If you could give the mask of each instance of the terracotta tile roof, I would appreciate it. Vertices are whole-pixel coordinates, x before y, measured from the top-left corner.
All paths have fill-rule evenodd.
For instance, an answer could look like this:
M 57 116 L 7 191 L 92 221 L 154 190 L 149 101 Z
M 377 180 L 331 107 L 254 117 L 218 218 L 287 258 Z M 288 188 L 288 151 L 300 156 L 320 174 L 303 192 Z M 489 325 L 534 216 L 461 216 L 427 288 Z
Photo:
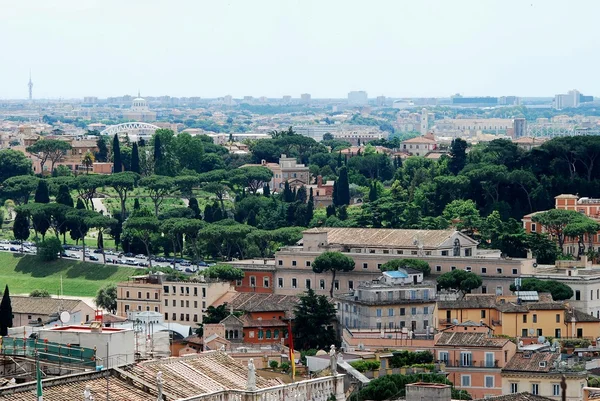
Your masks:
M 294 309 L 300 299 L 296 296 L 291 296 L 271 294 L 253 293 L 237 293 L 237 295 L 228 301 L 228 307 L 232 307 L 235 310 L 250 312 L 259 312 L 282 311 L 287 312 Z
M 483 399 L 478 399 L 473 401 L 489 400 L 494 401 L 552 401 L 553 399 L 537 395 L 532 394 L 527 392 L 522 393 L 510 394 L 492 397 L 487 397 Z
M 420 144 L 424 144 L 422 143 L 430 144 L 434 144 L 436 143 L 435 139 L 428 137 L 422 136 L 417 137 L 413 138 L 400 142 L 404 144 L 404 143 L 413 144 L 411 143 Z
M 437 305 L 437 309 L 487 309 L 496 308 L 497 304 L 495 295 L 487 295 L 477 294 L 477 296 L 473 296 L 469 294 L 462 299 L 453 301 L 439 301 Z
M 505 338 L 499 338 L 489 337 L 486 333 L 466 332 L 444 332 L 439 336 L 435 342 L 435 346 L 459 346 L 482 347 L 493 347 L 502 348 L 509 340 Z
M 70 145 L 74 148 L 93 148 L 97 147 L 97 145 L 96 141 L 86 140 L 82 140 L 78 141 L 73 141 Z
M 527 372 L 548 373 L 554 368 L 553 363 L 560 358 L 560 354 L 549 352 L 517 352 L 502 370 L 504 372 Z
M 321 228 L 315 228 L 304 231 L 303 233 L 318 233 L 327 232 L 327 242 L 330 244 L 335 244 L 351 246 L 356 245 L 361 247 L 397 247 L 416 248 L 415 240 L 417 240 L 426 248 L 438 247 L 448 240 L 456 233 L 463 237 L 462 244 L 477 244 L 472 239 L 452 229 L 444 230 L 429 230 L 395 229 L 355 228 L 342 228 L 325 227 Z
M 567 309 L 565 312 L 565 322 L 569 322 L 570 323 L 572 318 L 574 317 L 577 322 L 600 322 L 600 319 L 591 315 L 574 308 L 570 308 L 572 309 Z
M 11 296 L 11 304 L 13 313 L 29 314 L 48 315 L 55 313 L 59 313 L 59 311 L 70 311 L 68 312 L 79 310 L 79 306 L 82 302 L 81 300 L 71 299 L 63 299 L 43 297 Z
M 191 335 L 193 336 L 189 336 L 183 339 L 184 342 L 191 344 L 202 345 L 203 343 L 203 338 L 196 335 Z

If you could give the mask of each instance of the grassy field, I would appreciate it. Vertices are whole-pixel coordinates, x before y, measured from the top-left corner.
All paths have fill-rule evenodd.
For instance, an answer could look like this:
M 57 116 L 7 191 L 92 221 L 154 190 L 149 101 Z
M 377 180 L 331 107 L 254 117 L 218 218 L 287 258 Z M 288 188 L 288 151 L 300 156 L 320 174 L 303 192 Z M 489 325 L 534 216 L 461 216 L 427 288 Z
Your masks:
M 64 295 L 92 297 L 96 294 L 97 290 L 107 284 L 127 280 L 131 275 L 139 274 L 141 270 L 122 266 L 97 264 L 71 260 L 58 260 L 54 262 L 41 262 L 34 256 L 22 256 L 5 252 L 0 252 L 0 285 L 3 289 L 7 283 L 12 294 L 28 293 L 36 289 L 45 289 L 52 294 L 58 294 L 60 290 L 60 281 L 62 276 Z

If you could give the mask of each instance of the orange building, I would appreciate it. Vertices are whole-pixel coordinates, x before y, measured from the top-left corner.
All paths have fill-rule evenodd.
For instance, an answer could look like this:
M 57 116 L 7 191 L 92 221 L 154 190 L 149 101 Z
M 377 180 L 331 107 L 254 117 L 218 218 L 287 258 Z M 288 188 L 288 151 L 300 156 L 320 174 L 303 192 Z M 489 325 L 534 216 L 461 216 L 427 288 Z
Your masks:
M 449 380 L 453 382 L 456 388 L 468 391 L 474 399 L 485 398 L 502 394 L 502 370 L 514 355 L 516 351 L 516 345 L 507 338 L 496 338 L 491 336 L 491 330 L 484 325 L 476 324 L 470 325 L 466 324 L 452 327 L 435 336 L 435 359 L 445 364 Z
M 274 266 L 274 261 L 261 259 L 257 260 L 244 261 L 243 265 L 232 264 L 244 271 L 244 277 L 240 280 L 236 280 L 235 285 L 235 291 L 240 292 L 265 293 L 270 294 L 274 292 L 273 288 L 275 267 Z

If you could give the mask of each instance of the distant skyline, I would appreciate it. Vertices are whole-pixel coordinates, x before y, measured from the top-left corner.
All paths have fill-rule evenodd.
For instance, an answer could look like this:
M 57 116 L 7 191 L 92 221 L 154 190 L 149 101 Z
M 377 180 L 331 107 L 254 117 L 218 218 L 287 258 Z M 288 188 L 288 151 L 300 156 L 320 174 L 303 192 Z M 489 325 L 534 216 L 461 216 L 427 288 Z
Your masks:
M 301 93 L 309 93 L 315 98 L 345 98 L 350 91 L 365 90 L 371 99 L 383 94 L 388 97 L 447 97 L 459 92 L 466 96 L 552 96 L 575 88 L 587 95 L 600 95 L 600 81 L 596 79 L 600 50 L 595 27 L 600 5 L 598 1 L 530 0 L 423 0 L 419 1 L 295 0 L 243 0 L 211 1 L 185 0 L 169 3 L 157 0 L 104 0 L 47 2 L 39 0 L 24 2 L 0 2 L 0 35 L 3 39 L 3 61 L 0 65 L 0 99 L 27 99 L 30 69 L 33 83 L 33 98 L 73 98 L 136 95 L 139 88 L 141 95 L 214 98 L 227 95 L 278 98 L 288 94 L 297 99 Z

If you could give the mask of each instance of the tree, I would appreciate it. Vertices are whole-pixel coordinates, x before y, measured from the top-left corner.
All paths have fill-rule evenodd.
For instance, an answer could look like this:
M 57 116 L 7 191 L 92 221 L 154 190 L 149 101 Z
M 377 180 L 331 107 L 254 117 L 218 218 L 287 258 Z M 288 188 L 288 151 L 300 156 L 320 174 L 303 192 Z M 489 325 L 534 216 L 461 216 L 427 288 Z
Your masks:
M 450 154 L 451 158 L 448 166 L 451 173 L 456 175 L 465 167 L 467 159 L 466 154 L 466 150 L 468 146 L 467 142 L 460 138 L 456 138 L 452 140 L 450 147 Z
M 29 238 L 30 233 L 29 226 L 29 221 L 27 213 L 18 210 L 13 224 L 13 235 L 15 239 L 21 242 L 21 252 L 23 247 L 22 243 Z
M 564 249 L 565 234 L 564 231 L 567 225 L 576 221 L 580 221 L 586 217 L 574 210 L 552 209 L 548 211 L 535 214 L 532 218 L 532 222 L 540 224 L 549 234 L 556 238 L 560 252 Z
M 85 204 L 84 203 L 81 198 L 78 198 L 76 204 L 76 209 L 81 210 L 86 210 Z
M 482 284 L 482 279 L 474 273 L 459 269 L 457 269 L 443 274 L 437 278 L 438 287 L 441 289 L 452 289 L 460 291 L 464 297 L 464 295 L 471 292 L 474 289 L 479 288 Z
M 117 288 L 115 284 L 108 284 L 98 290 L 95 299 L 95 303 L 97 306 L 106 310 L 113 314 L 117 312 Z
M 52 297 L 46 289 L 40 289 L 42 290 L 37 289 L 39 290 L 34 290 L 30 292 L 29 296 L 31 297 L 38 298 L 47 298 Z
M 216 306 L 211 305 L 206 308 L 206 314 L 203 318 L 203 323 L 199 324 L 196 330 L 196 335 L 203 336 L 203 324 L 212 324 L 219 323 L 231 314 L 226 302 L 223 304 Z M 237 312 L 234 312 L 234 315 L 241 316 L 241 313 Z
M 46 262 L 51 261 L 57 260 L 59 256 L 63 249 L 62 248 L 61 242 L 58 238 L 51 237 L 42 241 L 37 244 L 37 255 L 39 259 Z
M 348 172 L 347 167 L 344 166 L 339 169 L 339 177 L 336 183 L 337 196 L 338 204 L 336 205 L 350 205 L 350 196 L 348 176 Z
M 314 290 L 309 289 L 306 293 L 300 296 L 300 301 L 294 309 L 294 314 L 293 331 L 295 348 L 299 350 L 318 349 L 325 349 L 331 345 L 338 343 L 333 326 L 336 314 L 335 308 L 326 296 L 315 294 Z
M 554 241 L 545 234 L 532 233 L 527 235 L 526 240 L 526 244 L 539 264 L 550 264 L 554 265 L 557 258 L 560 252 L 555 241 Z
M 40 139 L 32 145 L 26 148 L 26 151 L 34 155 L 40 159 L 41 169 L 43 173 L 46 161 L 51 161 L 51 167 L 50 171 L 53 171 L 56 163 L 65 155 L 67 151 L 71 149 L 71 145 L 67 141 L 52 139 Z
M 480 229 L 482 222 L 480 214 L 475 203 L 471 200 L 461 200 L 457 199 L 447 204 L 442 213 L 442 215 L 450 224 L 454 224 L 458 230 L 463 231 L 472 238 L 475 232 Z
M 98 150 L 99 151 L 95 153 L 95 159 L 99 162 L 107 162 L 108 160 L 108 147 L 106 142 L 106 138 L 102 136 L 99 136 L 96 143 Z
M 151 175 L 153 176 L 146 177 L 140 180 L 140 185 L 146 188 L 152 201 L 154 205 L 154 214 L 158 219 L 158 214 L 159 208 L 162 203 L 167 196 L 171 194 L 174 190 L 174 180 L 170 177 L 155 175 Z
M 17 176 L 6 179 L 2 184 L 0 190 L 1 195 L 5 198 L 11 199 L 18 205 L 29 203 L 28 202 L 31 195 L 37 188 L 39 179 L 37 177 L 25 175 L 26 176 Z
M 59 187 L 58 193 L 56 197 L 56 203 L 62 204 L 71 207 L 73 207 L 74 204 L 68 186 L 62 183 Z
M 564 228 L 564 236 L 578 240 L 578 252 L 577 256 L 581 256 L 585 254 L 586 246 L 584 239 L 587 234 L 590 246 L 591 247 L 593 243 L 593 238 L 600 230 L 600 224 L 592 219 L 582 215 L 581 218 L 567 224 Z
M 471 395 L 465 390 L 458 390 L 453 387 L 453 383 L 444 374 L 430 373 L 419 373 L 417 374 L 395 374 L 387 375 L 371 380 L 368 385 L 361 388 L 358 393 L 350 397 L 350 401 L 367 400 L 381 401 L 391 399 L 404 398 L 406 393 L 405 389 L 407 384 L 418 382 L 427 383 L 440 383 L 452 386 L 451 389 L 451 399 L 470 400 L 472 399 Z
M 11 177 L 28 175 L 32 175 L 32 162 L 26 157 L 24 153 L 10 149 L 0 150 L 0 183 Z
M 116 191 L 120 201 L 121 211 L 121 220 L 124 221 L 126 216 L 126 202 L 129 192 L 129 191 L 133 190 L 135 184 L 137 180 L 138 175 L 132 172 L 122 172 L 120 173 L 114 173 L 107 177 L 106 184 L 112 187 Z
M 204 186 L 204 190 L 208 192 L 214 193 L 219 201 L 221 208 L 222 213 L 225 214 L 226 212 L 224 202 L 225 197 L 227 197 L 229 188 L 223 183 L 215 182 L 211 182 Z
M 152 266 L 150 247 L 152 236 L 159 231 L 159 223 L 156 217 L 130 217 L 125 223 L 124 229 L 140 240 L 144 245 L 146 249 L 146 254 L 149 259 L 149 266 L 151 269 Z
M 523 278 L 520 288 L 520 291 L 528 291 L 547 292 L 551 294 L 554 301 L 560 301 L 567 300 L 573 297 L 574 293 L 571 287 L 563 283 L 552 280 L 542 280 L 535 278 Z M 511 291 L 516 291 L 516 286 L 511 283 L 510 288 Z
M 332 278 L 330 292 L 330 296 L 333 298 L 334 285 L 337 272 L 346 272 L 354 270 L 355 264 L 354 260 L 340 252 L 324 252 L 315 259 L 312 264 L 312 270 L 316 273 L 322 273 L 330 271 L 332 274 Z
M 256 194 L 256 192 L 272 179 L 273 175 L 272 171 L 265 167 L 259 166 L 252 166 L 250 167 L 245 167 L 239 168 L 233 171 L 232 181 L 243 188 L 248 188 L 252 194 Z
M 120 145 L 118 134 L 115 134 L 113 138 L 113 144 L 112 148 L 113 152 L 113 173 L 119 173 L 123 171 L 123 164 L 121 156 Z
M 8 328 L 13 327 L 13 316 L 11 303 L 8 285 L 6 285 L 2 299 L 0 303 L 0 336 L 8 336 Z
M 241 280 L 244 278 L 244 274 L 243 270 L 234 267 L 230 265 L 221 264 L 212 266 L 206 269 L 202 272 L 205 277 L 220 279 L 220 280 L 227 281 Z
M 34 201 L 37 203 L 42 203 L 46 204 L 50 202 L 48 186 L 46 181 L 42 179 L 43 180 L 39 180 L 37 188 L 34 197 Z
M 84 155 L 82 159 L 82 163 L 86 168 L 86 174 L 89 174 L 90 169 L 92 169 L 95 161 L 95 157 L 93 153 L 89 151 L 84 154 Z
M 154 135 L 154 156 L 155 170 L 159 167 L 161 162 L 162 156 L 162 147 L 160 135 Z
M 423 272 L 424 277 L 430 274 L 431 270 L 430 266 L 426 261 L 418 259 L 394 259 L 387 262 L 381 266 L 381 272 L 390 271 L 395 271 L 399 268 L 411 268 Z
M 140 166 L 140 162 L 139 151 L 137 142 L 134 142 L 132 148 L 131 164 L 130 171 L 135 172 L 133 173 L 141 174 Z
M 104 245 L 103 234 L 101 230 L 98 234 L 97 243 L 97 248 L 102 250 L 104 249 Z
M 201 218 L 201 214 L 197 199 L 194 197 L 193 197 L 189 199 L 189 201 L 188 208 L 192 210 L 194 214 L 194 218 L 199 219 Z

